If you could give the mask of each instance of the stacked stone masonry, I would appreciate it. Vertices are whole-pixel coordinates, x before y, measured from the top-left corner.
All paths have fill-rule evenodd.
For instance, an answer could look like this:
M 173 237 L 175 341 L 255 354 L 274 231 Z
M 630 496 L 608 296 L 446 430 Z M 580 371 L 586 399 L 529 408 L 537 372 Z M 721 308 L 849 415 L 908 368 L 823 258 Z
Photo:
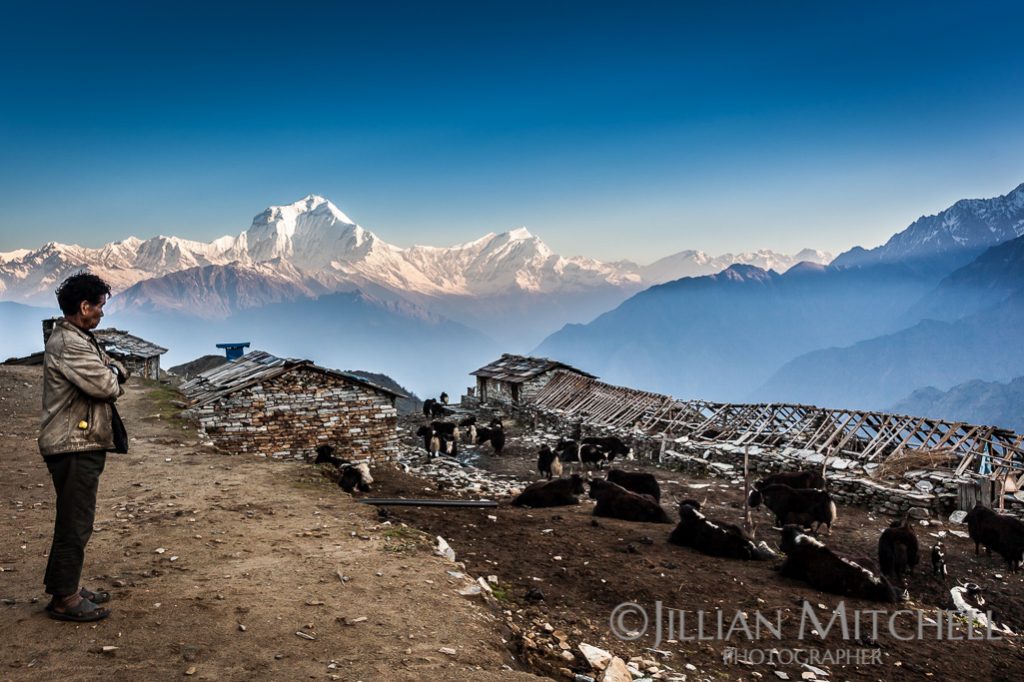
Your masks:
M 316 447 L 324 443 L 336 447 L 336 455 L 348 459 L 382 460 L 396 455 L 399 447 L 397 436 L 397 411 L 388 395 L 335 375 L 303 368 L 292 371 L 226 395 L 207 405 L 189 411 L 198 423 L 201 432 L 223 450 L 234 453 L 245 453 L 280 459 L 286 458 L 303 459 L 313 456 Z
M 878 465 L 869 463 L 865 467 L 857 460 L 830 456 L 826 476 L 830 491 L 838 502 L 866 507 L 879 513 L 898 515 L 909 512 L 913 518 L 925 518 L 948 514 L 956 509 L 958 486 L 972 479 L 955 477 L 951 471 L 934 469 L 906 471 L 901 481 L 879 480 L 871 477 Z M 702 476 L 708 475 L 742 481 L 743 473 L 744 446 L 726 442 L 691 441 L 684 437 L 662 443 L 661 437 L 627 429 L 604 429 L 583 425 L 584 436 L 617 436 L 632 447 L 637 458 L 659 461 L 662 466 Z M 759 445 L 749 445 L 748 450 L 751 479 L 772 473 L 821 467 L 824 456 L 816 452 L 791 448 L 778 449 Z M 567 420 L 564 415 L 530 405 L 505 406 L 527 428 L 541 428 L 569 437 L 577 423 Z M 1005 511 L 1024 518 L 1024 501 L 1009 500 Z

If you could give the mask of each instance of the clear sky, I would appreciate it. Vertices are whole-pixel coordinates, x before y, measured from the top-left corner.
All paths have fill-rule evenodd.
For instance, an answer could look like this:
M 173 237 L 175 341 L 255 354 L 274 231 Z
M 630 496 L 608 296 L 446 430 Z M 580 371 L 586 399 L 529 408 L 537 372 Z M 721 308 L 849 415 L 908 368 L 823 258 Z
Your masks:
M 526 2 L 304 2 L 33 2 L 0 4 L 5 31 L 0 46 L 0 252 L 56 240 L 92 246 L 129 236 L 173 235 L 203 240 L 240 232 L 267 205 L 289 203 L 311 192 L 325 195 L 356 221 L 390 243 L 447 245 L 525 225 L 559 253 L 646 262 L 687 247 L 720 252 L 767 248 L 791 252 L 806 246 L 838 252 L 855 244 L 875 246 L 923 214 L 935 213 L 960 198 L 997 196 L 1024 182 L 1024 5 L 1018 2 L 839 2 L 784 0 L 681 2 Z

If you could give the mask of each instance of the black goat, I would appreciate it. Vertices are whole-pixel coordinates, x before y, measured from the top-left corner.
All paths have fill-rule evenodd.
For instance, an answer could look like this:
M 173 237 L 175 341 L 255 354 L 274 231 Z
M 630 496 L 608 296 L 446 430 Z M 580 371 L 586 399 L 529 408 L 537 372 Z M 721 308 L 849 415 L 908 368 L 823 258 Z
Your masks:
M 976 554 L 980 554 L 980 546 L 984 545 L 989 556 L 994 550 L 1005 559 L 1011 572 L 1016 572 L 1024 558 L 1024 523 L 1013 517 L 999 514 L 978 502 L 965 518 L 970 538 L 976 543 Z
M 580 442 L 584 445 L 595 445 L 601 449 L 608 461 L 612 461 L 615 457 L 620 455 L 628 457 L 632 450 L 624 444 L 618 437 L 611 436 L 609 437 L 589 437 L 583 438 Z
M 490 441 L 496 455 L 500 455 L 505 444 L 505 436 L 502 426 L 499 424 L 495 426 L 485 427 L 476 429 L 477 437 L 477 445 L 481 445 Z
M 554 454 L 548 445 L 545 445 L 540 448 L 537 466 L 538 472 L 549 480 L 554 476 L 560 478 L 563 470 L 561 461 L 555 453 Z
M 773 555 L 757 546 L 751 538 L 739 527 L 733 524 L 712 521 L 699 511 L 700 504 L 691 500 L 680 502 L 679 511 L 680 521 L 670 535 L 668 543 L 693 548 L 704 554 L 712 556 L 745 560 L 769 560 Z
M 314 463 L 317 464 L 328 463 L 338 467 L 348 463 L 348 461 L 333 456 L 334 448 L 328 444 L 322 444 L 316 448 L 316 457 Z
M 776 484 L 787 485 L 792 488 L 797 489 L 825 489 L 826 485 L 825 480 L 820 472 L 816 470 L 806 470 L 808 471 L 782 472 L 766 476 L 754 483 L 755 489 L 762 490 L 767 486 Z
M 898 596 L 895 590 L 885 577 L 878 575 L 856 562 L 838 555 L 817 539 L 804 533 L 797 525 L 785 525 L 782 530 L 781 549 L 787 556 L 779 570 L 783 575 L 806 582 L 817 589 L 839 595 L 891 603 L 897 602 Z
M 919 547 L 916 535 L 906 516 L 902 521 L 894 521 L 880 535 L 878 543 L 878 554 L 880 571 L 885 576 L 902 584 L 904 580 L 904 575 L 910 575 L 919 562 Z
M 477 442 L 477 437 L 476 416 L 471 415 L 459 421 L 458 425 L 466 436 L 466 441 L 471 445 L 475 445 Z
M 565 439 L 561 439 L 556 446 L 555 451 L 565 464 L 577 464 L 586 465 L 589 470 L 593 464 L 599 467 L 606 458 L 604 452 L 599 446 L 592 444 L 583 445 L 574 440 Z
M 579 504 L 578 495 L 584 494 L 583 479 L 578 475 L 574 475 L 568 478 L 537 482 L 529 486 L 512 501 L 513 506 L 524 506 L 538 508 L 544 507 L 565 506 Z
M 423 415 L 426 417 L 433 418 L 453 415 L 455 413 L 441 404 L 435 399 L 431 398 L 424 401 L 423 406 Z
M 338 484 L 345 492 L 352 493 L 357 487 L 360 492 L 369 492 L 373 479 L 370 473 L 368 464 L 364 462 L 357 464 L 349 464 L 341 469 Z
M 649 496 L 631 492 L 616 484 L 602 479 L 595 479 L 590 481 L 590 487 L 589 496 L 597 500 L 593 515 L 615 518 L 627 521 L 638 522 L 671 523 L 671 520 L 656 500 Z
M 947 568 L 945 560 L 945 549 L 943 543 L 939 542 L 934 545 L 931 550 L 932 575 L 937 577 L 941 576 L 944 581 L 947 574 Z
M 775 515 L 777 525 L 798 524 L 809 528 L 813 526 L 816 533 L 822 524 L 827 525 L 827 534 L 831 534 L 831 526 L 836 518 L 836 507 L 827 491 L 814 489 L 796 489 L 780 484 L 771 484 L 760 490 L 753 490 L 748 499 L 749 506 L 757 507 L 763 502 Z
M 660 488 L 655 477 L 651 473 L 635 472 L 628 472 L 618 469 L 610 469 L 606 475 L 606 479 L 623 487 L 632 492 L 649 495 L 660 502 Z

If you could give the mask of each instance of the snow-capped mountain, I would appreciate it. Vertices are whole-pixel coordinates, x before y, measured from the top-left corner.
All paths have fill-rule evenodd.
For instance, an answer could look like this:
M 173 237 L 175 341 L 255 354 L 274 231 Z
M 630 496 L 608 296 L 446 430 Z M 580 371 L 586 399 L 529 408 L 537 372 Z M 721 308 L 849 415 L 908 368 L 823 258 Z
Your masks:
M 988 199 L 963 199 L 935 215 L 921 217 L 904 230 L 894 235 L 883 245 L 869 250 L 857 247 L 837 257 L 832 264 L 839 267 L 869 265 L 879 263 L 906 262 L 937 258 L 953 258 L 957 265 L 965 264 L 984 249 L 1024 235 L 1024 183 L 1005 195 Z
M 639 269 L 642 279 L 649 284 L 658 284 L 685 277 L 693 277 L 716 274 L 725 270 L 735 264 L 751 265 L 764 270 L 773 270 L 781 274 L 803 261 L 826 266 L 832 259 L 832 254 L 818 250 L 803 249 L 793 257 L 768 250 L 761 250 L 736 254 L 727 253 L 717 257 L 712 257 L 702 251 L 686 250 L 661 259 Z
M 105 278 L 117 293 L 144 281 L 201 268 L 204 277 L 215 276 L 209 266 L 234 266 L 222 277 L 269 277 L 266 289 L 277 289 L 287 281 L 295 293 L 379 289 L 416 297 L 490 297 L 522 294 L 535 295 L 585 294 L 596 289 L 620 289 L 631 292 L 648 285 L 695 274 L 715 273 L 737 262 L 782 270 L 802 259 L 827 262 L 828 254 L 806 250 L 792 257 L 765 251 L 713 258 L 701 252 L 687 251 L 643 267 L 627 261 L 607 263 L 588 258 L 559 256 L 524 227 L 449 247 L 419 246 L 404 248 L 389 244 L 357 224 L 324 197 L 311 195 L 291 204 L 271 207 L 255 217 L 250 227 L 236 237 L 226 236 L 209 243 L 160 236 L 145 240 L 132 237 L 96 249 L 50 242 L 41 248 L 0 254 L 0 297 L 13 301 L 50 303 L 54 287 L 67 275 L 86 267 Z M 170 299 L 170 294 L 158 296 L 151 286 L 146 293 L 136 292 L 130 299 L 151 306 Z M 171 280 L 180 283 L 196 281 L 192 275 Z M 155 289 L 171 291 L 170 280 Z M 208 312 L 217 309 L 220 303 L 206 306 Z M 273 293 L 267 301 L 280 300 Z M 258 296 L 249 302 L 259 306 Z

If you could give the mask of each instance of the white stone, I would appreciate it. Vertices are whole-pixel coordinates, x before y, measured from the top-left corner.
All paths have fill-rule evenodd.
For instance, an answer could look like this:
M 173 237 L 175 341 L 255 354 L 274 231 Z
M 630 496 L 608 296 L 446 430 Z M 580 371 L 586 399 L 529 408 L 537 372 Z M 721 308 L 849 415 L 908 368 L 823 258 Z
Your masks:
M 454 551 L 450 546 L 441 536 L 436 536 L 436 546 L 434 552 L 437 555 L 446 558 L 450 561 L 454 562 L 457 559 Z
M 625 663 L 620 657 L 613 657 L 607 665 L 600 679 L 601 682 L 632 682 L 633 677 Z
M 612 658 L 612 654 L 604 650 L 585 643 L 579 643 L 579 649 L 590 666 L 595 669 L 602 670 L 606 667 Z

